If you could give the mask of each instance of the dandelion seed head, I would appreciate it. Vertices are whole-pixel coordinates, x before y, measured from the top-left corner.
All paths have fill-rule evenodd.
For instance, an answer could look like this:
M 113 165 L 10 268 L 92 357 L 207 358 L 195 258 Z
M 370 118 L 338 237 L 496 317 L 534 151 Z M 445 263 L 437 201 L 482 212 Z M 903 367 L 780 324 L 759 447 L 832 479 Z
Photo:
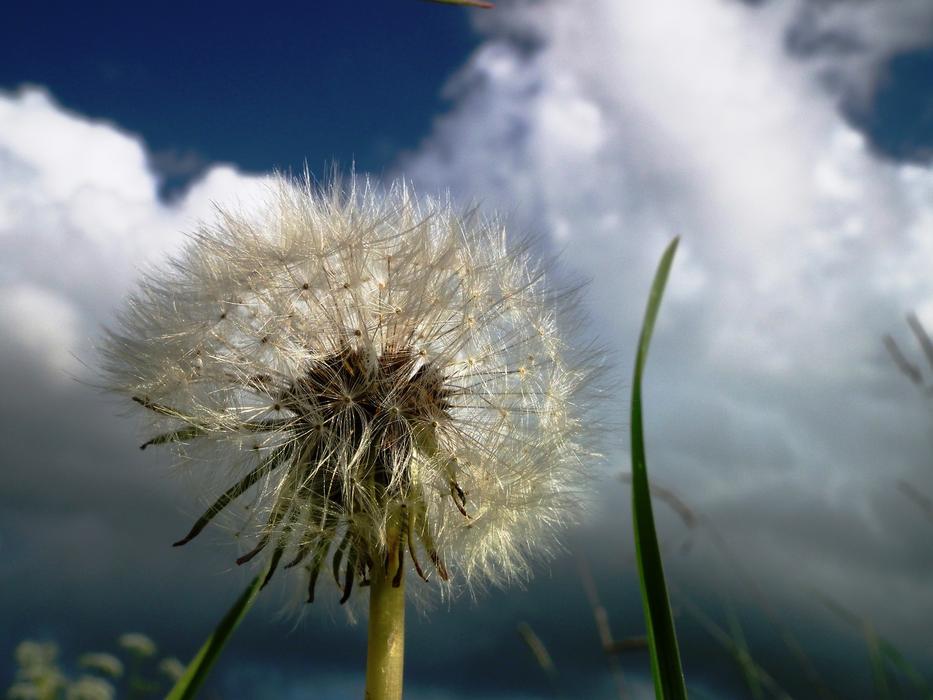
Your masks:
M 142 405 L 159 435 L 142 446 L 170 443 L 186 456 L 201 445 L 216 463 L 197 466 L 227 479 L 208 499 L 209 507 L 180 545 L 195 537 L 214 517 L 238 507 L 244 515 L 242 564 L 262 554 L 284 567 L 304 570 L 308 600 L 325 569 L 335 577 L 346 601 L 355 583 L 365 585 L 374 566 L 384 566 L 389 555 L 404 559 L 425 579 L 504 584 L 527 575 L 530 555 L 549 553 L 559 530 L 577 518 L 595 448 L 586 391 L 595 375 L 599 357 L 568 342 L 559 329 L 573 306 L 573 296 L 550 289 L 544 270 L 522 246 L 510 247 L 500 221 L 457 212 L 449 200 L 418 199 L 404 182 L 382 192 L 363 179 L 322 188 L 280 180 L 267 208 L 256 215 L 222 210 L 215 223 L 202 225 L 179 256 L 141 282 L 103 348 L 110 386 Z M 235 464 L 235 475 L 221 465 Z

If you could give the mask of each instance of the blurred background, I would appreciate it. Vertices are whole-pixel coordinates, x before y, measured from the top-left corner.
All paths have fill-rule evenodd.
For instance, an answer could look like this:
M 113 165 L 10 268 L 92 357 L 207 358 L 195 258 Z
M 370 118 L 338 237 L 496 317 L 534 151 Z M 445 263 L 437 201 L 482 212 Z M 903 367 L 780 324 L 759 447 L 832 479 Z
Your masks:
M 122 632 L 145 632 L 168 654 L 188 660 L 251 577 L 233 564 L 236 547 L 218 527 L 181 550 L 172 548 L 201 506 L 187 479 L 174 475 L 168 451 L 137 449 L 144 436 L 133 411 L 95 389 L 95 342 L 143 268 L 164 258 L 218 204 L 249 204 L 274 170 L 326 178 L 335 166 L 386 181 L 404 175 L 426 193 L 449 189 L 459 201 L 504 213 L 515 232 L 538 234 L 541 253 L 560 253 L 563 276 L 588 279 L 586 332 L 612 351 L 620 386 L 589 518 L 565 538 L 567 553 L 540 566 L 525 590 L 491 591 L 409 611 L 406 696 L 415 699 L 652 697 L 633 549 L 628 485 L 627 380 L 650 279 L 663 246 L 675 235 L 683 236 L 649 359 L 645 390 L 649 469 L 689 689 L 698 697 L 929 697 L 933 674 L 933 412 L 924 386 L 932 375 L 906 311 L 933 329 L 933 4 L 927 0 L 552 0 L 503 2 L 486 11 L 404 0 L 261 5 L 19 3 L 5 9 L 0 40 L 0 687 L 13 683 L 15 646 L 23 639 L 54 641 L 69 674 L 83 651 L 114 650 Z M 329 591 L 297 621 L 285 612 L 291 594 L 279 576 L 250 614 L 213 673 L 206 698 L 341 698 L 362 696 L 366 631 Z M 900 370 L 882 340 L 889 333 L 917 382 Z

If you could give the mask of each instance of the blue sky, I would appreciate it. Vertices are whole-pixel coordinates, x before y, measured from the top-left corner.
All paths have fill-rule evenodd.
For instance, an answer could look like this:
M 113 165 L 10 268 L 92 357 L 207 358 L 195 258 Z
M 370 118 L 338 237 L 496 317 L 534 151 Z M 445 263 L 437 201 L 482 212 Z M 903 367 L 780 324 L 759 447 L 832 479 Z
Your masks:
M 930 105 L 929 86 L 930 76 L 933 72 L 933 52 L 928 49 L 916 49 L 892 57 L 886 66 L 885 73 L 869 103 L 858 109 L 853 109 L 852 120 L 859 126 L 864 129 L 880 152 L 896 159 L 928 162 L 933 144 L 933 109 Z
M 163 5 L 150 12 L 119 5 L 15 7 L 0 28 L 0 438 L 6 446 L 0 480 L 0 656 L 25 637 L 54 637 L 68 654 L 112 647 L 117 633 L 140 628 L 176 655 L 189 656 L 249 574 L 230 568 L 234 547 L 221 531 L 180 551 L 170 547 L 198 508 L 186 477 L 173 478 L 168 454 L 138 450 L 138 425 L 132 412 L 93 389 L 94 342 L 143 267 L 174 251 L 197 220 L 213 216 L 212 203 L 250 203 L 273 168 L 325 175 L 333 162 L 387 179 L 404 174 L 423 192 L 449 188 L 457 199 L 504 212 L 516 232 L 537 232 L 542 252 L 559 252 L 564 273 L 587 279 L 588 332 L 615 353 L 623 392 L 647 287 L 659 252 L 675 233 L 683 238 L 657 332 L 646 385 L 648 444 L 653 476 L 702 516 L 693 528 L 659 504 L 662 543 L 678 606 L 688 679 L 717 698 L 748 697 L 735 661 L 715 644 L 692 605 L 726 627 L 725 599 L 738 610 L 754 657 L 793 697 L 812 697 L 815 688 L 781 638 L 790 629 L 835 697 L 867 697 L 874 691 L 862 638 L 812 595 L 818 589 L 868 619 L 920 668 L 931 668 L 930 520 L 898 484 L 933 497 L 929 400 L 895 370 L 880 341 L 889 332 L 918 363 L 922 357 L 902 318 L 912 308 L 933 329 L 933 11 L 927 0 L 890 3 L 702 0 L 503 2 L 487 13 L 400 0 L 390 3 L 320 3 L 299 8 Z M 627 440 L 613 438 L 590 518 L 567 536 L 568 554 L 540 567 L 526 590 L 490 591 L 411 615 L 407 682 L 411 698 L 552 698 L 514 628 L 527 620 L 549 646 L 568 696 L 614 696 L 577 569 L 577 555 L 587 557 L 618 637 L 642 634 L 626 498 Z M 214 676 L 221 697 L 288 697 L 359 696 L 365 625 L 348 625 L 335 601 L 316 607 L 298 624 L 280 612 L 289 594 L 272 586 Z M 625 657 L 630 697 L 645 697 L 646 657 Z
M 154 165 L 166 175 L 190 175 L 215 162 L 230 162 L 247 171 L 302 170 L 306 162 L 316 172 L 333 162 L 378 172 L 393 165 L 400 151 L 413 149 L 429 131 L 433 118 L 448 107 L 440 88 L 481 39 L 469 26 L 468 11 L 413 2 L 308 5 L 262 13 L 246 5 L 217 8 L 176 3 L 130 8 L 120 3 L 98 3 L 91 9 L 60 2 L 53 7 L 21 4 L 11 10 L 0 32 L 0 85 L 9 90 L 25 83 L 46 86 L 61 105 L 93 118 L 105 119 L 144 138 Z M 922 158 L 933 145 L 933 119 L 926 90 L 933 65 L 933 52 L 923 46 L 898 53 L 885 62 L 882 76 L 869 101 L 847 105 L 847 116 L 866 132 L 880 151 L 896 158 Z M 813 42 L 796 41 L 787 40 L 800 54 L 813 50 Z
M 0 85 L 11 90 L 26 82 L 47 87 L 62 105 L 93 118 L 105 119 L 143 137 L 155 165 L 170 173 L 200 170 L 213 162 L 230 162 L 247 171 L 302 170 L 306 161 L 316 173 L 332 162 L 377 172 L 391 164 L 401 149 L 413 149 L 430 128 L 433 117 L 443 108 L 440 88 L 478 42 L 462 9 L 411 2 L 318 3 L 260 10 L 248 4 L 217 6 L 173 3 L 131 8 L 124 3 L 97 3 L 92 9 L 59 2 L 52 12 L 46 5 L 21 5 L 8 12 L 0 34 Z

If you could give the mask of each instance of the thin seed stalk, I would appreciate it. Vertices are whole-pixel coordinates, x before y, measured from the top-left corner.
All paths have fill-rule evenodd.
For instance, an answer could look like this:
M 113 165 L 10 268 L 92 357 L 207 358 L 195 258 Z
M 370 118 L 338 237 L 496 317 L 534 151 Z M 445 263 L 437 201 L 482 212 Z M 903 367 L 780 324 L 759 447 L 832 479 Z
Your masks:
M 405 594 L 405 585 L 402 564 L 403 533 L 396 520 L 389 528 L 387 563 L 375 562 L 371 569 L 366 681 L 365 700 L 401 700 L 403 684 Z

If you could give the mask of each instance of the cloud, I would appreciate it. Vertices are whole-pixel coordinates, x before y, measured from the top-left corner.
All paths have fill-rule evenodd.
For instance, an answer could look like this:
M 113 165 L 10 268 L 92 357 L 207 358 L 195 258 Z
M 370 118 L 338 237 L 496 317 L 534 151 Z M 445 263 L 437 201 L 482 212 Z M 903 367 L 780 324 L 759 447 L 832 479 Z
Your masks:
M 854 82 L 845 89 L 870 91 L 892 53 L 933 42 L 930 3 L 764 3 L 607 0 L 600 2 L 517 2 L 481 19 L 486 40 L 447 87 L 452 109 L 399 168 L 427 187 L 449 186 L 459 195 L 509 210 L 516 227 L 542 232 L 572 270 L 593 279 L 588 294 L 597 330 L 629 368 L 649 280 L 663 245 L 676 234 L 683 236 L 648 369 L 648 438 L 654 474 L 721 525 L 740 545 L 745 564 L 777 587 L 789 565 L 807 568 L 802 583 L 835 592 L 915 644 L 925 635 L 917 610 L 933 614 L 933 599 L 925 584 L 931 560 L 914 532 L 922 517 L 907 522 L 894 489 L 898 475 L 933 489 L 928 463 L 930 414 L 885 355 L 879 338 L 900 326 L 903 311 L 917 307 L 933 323 L 933 168 L 882 161 L 840 113 L 838 89 L 825 81 L 827 70 Z M 810 52 L 795 45 L 805 28 L 813 35 Z M 895 604 L 884 594 L 893 586 L 903 593 Z M 831 51 L 829 33 L 846 45 Z
M 136 427 L 97 388 L 95 341 L 142 268 L 178 247 L 199 218 L 211 217 L 213 203 L 249 202 L 265 192 L 265 179 L 242 176 L 229 166 L 214 166 L 178 200 L 168 205 L 157 197 L 157 179 L 148 167 L 146 151 L 140 139 L 111 125 L 65 111 L 42 89 L 27 88 L 15 93 L 0 93 L 0 389 L 0 441 L 4 446 L 0 476 L 0 577 L 7 592 L 3 613 L 10 634 L 40 626 L 55 629 L 69 620 L 87 636 L 113 624 L 130 626 L 140 600 L 126 591 L 144 592 L 153 577 L 162 582 L 159 600 L 148 600 L 158 610 L 189 581 L 169 543 L 191 521 L 179 513 L 199 507 L 181 480 L 170 479 L 163 463 L 157 476 L 153 468 L 157 461 L 139 453 Z M 218 593 L 216 577 L 203 583 L 204 596 Z M 195 619 L 203 597 L 186 598 Z M 214 572 L 229 565 L 215 562 Z M 109 612 L 99 609 L 108 600 Z
M 116 307 L 143 267 L 176 249 L 198 220 L 212 217 L 214 203 L 241 204 L 262 197 L 267 179 L 242 175 L 230 166 L 215 165 L 174 203 L 166 203 L 157 198 L 158 179 L 147 164 L 147 153 L 140 139 L 109 124 L 66 112 L 40 88 L 24 88 L 15 94 L 0 93 L 0 247 L 4 256 L 0 265 L 0 329 L 31 348 L 41 341 L 55 348 L 42 355 L 62 370 L 73 369 L 66 358 L 74 354 L 87 361 L 91 338 Z M 29 329 L 22 322 L 27 313 L 36 321 Z
M 683 236 L 647 371 L 647 425 L 652 475 L 676 491 L 724 537 L 741 565 L 792 620 L 807 615 L 808 586 L 830 591 L 912 651 L 918 649 L 933 610 L 924 517 L 896 492 L 900 477 L 933 494 L 927 403 L 896 373 L 879 340 L 888 331 L 910 346 L 899 315 L 913 307 L 933 326 L 933 170 L 877 160 L 861 135 L 840 116 L 839 95 L 869 93 L 882 73 L 885 56 L 930 40 L 924 0 L 899 4 L 774 2 L 753 6 L 719 0 L 597 0 L 585 2 L 504 2 L 480 19 L 483 42 L 446 90 L 452 105 L 419 149 L 397 165 L 428 191 L 449 185 L 458 196 L 504 210 L 515 228 L 545 233 L 544 247 L 560 250 L 568 273 L 593 279 L 587 296 L 595 333 L 617 352 L 620 373 L 630 367 L 646 291 L 660 251 L 674 234 Z M 0 97 L 0 392 L 17 400 L 0 403 L 0 439 L 8 448 L 0 475 L 0 580 L 21 586 L 7 618 L 15 634 L 40 613 L 132 626 L 142 604 L 125 596 L 128 589 L 157 614 L 155 636 L 172 636 L 171 621 L 184 614 L 191 630 L 174 641 L 194 647 L 234 585 L 215 573 L 229 567 L 229 549 L 205 561 L 207 548 L 178 552 L 166 545 L 191 522 L 177 511 L 197 509 L 183 483 L 165 478 L 164 456 L 139 453 L 133 426 L 92 388 L 93 374 L 74 359 L 93 360 L 93 339 L 143 268 L 184 244 L 183 232 L 213 214 L 213 202 L 249 206 L 264 194 L 266 182 L 223 165 L 210 166 L 170 202 L 160 199 L 151 157 L 138 137 L 63 109 L 38 87 Z M 559 667 L 609 692 L 601 656 L 578 641 L 594 636 L 570 557 L 561 559 L 526 592 L 497 595 L 493 614 L 462 601 L 436 614 L 462 637 L 444 637 L 423 621 L 412 621 L 410 668 L 417 678 L 441 679 L 447 692 L 473 697 L 496 685 L 515 690 L 535 674 L 532 660 L 518 672 L 495 669 L 516 642 L 514 620 L 525 618 L 548 640 Z M 635 635 L 639 629 L 626 508 L 598 512 L 571 545 L 589 556 L 617 628 Z M 708 532 L 691 533 L 698 544 L 686 555 L 673 554 L 689 531 L 659 507 L 671 575 L 700 602 L 717 599 L 720 588 L 746 598 Z M 316 648 L 338 694 L 360 661 L 360 632 L 331 622 L 284 639 L 292 668 L 302 667 L 306 649 Z M 253 658 L 280 642 L 281 621 L 256 622 L 241 637 Z M 714 663 L 707 645 L 688 645 L 695 669 Z M 624 499 L 627 491 L 607 478 L 601 485 L 605 500 Z M 704 639 L 695 624 L 681 622 L 687 641 Z M 612 452 L 612 471 L 628 462 L 622 445 Z M 491 673 L 480 682 L 470 672 L 474 662 Z M 760 623 L 757 640 L 773 640 L 774 632 Z M 808 639 L 817 647 L 833 633 L 823 630 Z M 108 618 L 99 607 L 104 598 L 118 609 Z M 423 684 L 425 698 L 443 695 Z
M 76 346 L 77 324 L 75 310 L 65 300 L 42 289 L 24 285 L 0 288 L 0 327 L 6 331 L 4 341 L 12 347 L 5 348 L 4 355 L 18 354 L 32 357 L 50 367 L 75 371 L 73 359 L 67 350 Z
M 933 37 L 933 6 L 925 0 L 904 0 L 896 4 L 847 0 L 808 0 L 796 4 L 794 16 L 786 30 L 786 44 L 792 52 L 806 57 L 817 67 L 825 85 L 844 101 L 861 106 L 871 97 L 879 81 L 884 79 L 886 61 L 897 54 L 928 47 Z

